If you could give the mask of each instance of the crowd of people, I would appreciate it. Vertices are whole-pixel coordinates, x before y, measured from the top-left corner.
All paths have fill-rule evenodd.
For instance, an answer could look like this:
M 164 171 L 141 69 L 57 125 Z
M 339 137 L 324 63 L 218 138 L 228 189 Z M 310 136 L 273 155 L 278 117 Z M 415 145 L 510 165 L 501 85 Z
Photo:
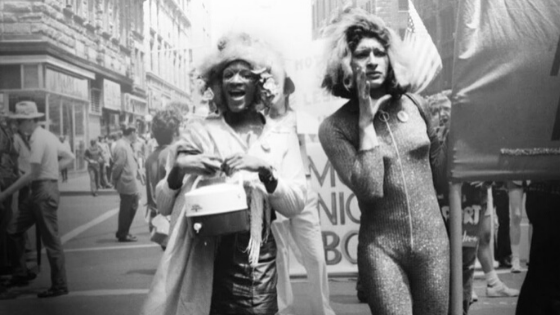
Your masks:
M 285 68 L 280 54 L 264 41 L 243 33 L 226 34 L 198 68 L 201 91 L 215 110 L 203 119 L 193 119 L 185 125 L 176 107 L 169 106 L 156 113 L 151 124 L 151 136 L 141 139 L 134 125 L 122 125 L 121 136 L 93 138 L 84 155 L 94 198 L 100 188 L 114 188 L 120 196 L 117 242 L 133 242 L 138 239 L 129 232 L 145 184 L 150 232 L 164 252 L 140 314 L 294 314 L 294 299 L 290 283 L 288 253 L 292 249 L 305 268 L 311 288 L 309 301 L 313 314 L 335 314 L 330 304 L 329 289 L 316 196 L 310 184 L 305 138 L 298 134 L 294 109 L 290 107 L 290 96 L 296 88 Z M 328 54 L 322 86 L 334 96 L 349 100 L 320 124 L 319 141 L 342 182 L 355 193 L 361 214 L 358 246 L 359 298 L 368 304 L 372 314 L 447 314 L 449 310 L 450 265 L 449 233 L 446 228 L 449 209 L 447 167 L 449 106 L 434 119 L 424 98 L 409 92 L 411 77 L 399 35 L 385 25 L 383 20 L 357 8 L 343 11 L 325 30 Z M 464 183 L 462 188 L 463 228 L 463 311 L 466 315 L 473 300 L 472 286 L 475 260 L 479 260 L 485 275 L 487 297 L 520 297 L 516 314 L 551 314 L 559 309 L 558 278 L 547 279 L 546 271 L 558 276 L 560 263 L 545 243 L 559 244 L 558 229 L 551 225 L 559 222 L 560 182 Z M 26 269 L 24 258 L 26 229 L 37 223 L 51 266 L 52 288 L 37 295 L 41 298 L 68 294 L 64 257 L 57 226 L 58 189 L 59 171 L 64 182 L 67 178 L 66 168 L 74 157 L 66 142 L 38 125 L 42 115 L 32 101 L 16 103 L 15 113 L 8 116 L 17 126 L 17 133 L 1 124 L 0 239 L 1 264 L 13 266 L 9 286 L 24 285 L 37 276 Z M 245 231 L 216 236 L 199 236 L 186 213 L 186 193 L 201 186 L 237 180 L 246 192 L 250 224 Z M 497 211 L 499 226 L 496 259 L 514 273 L 520 272 L 519 241 L 524 191 L 529 217 L 534 227 L 529 270 L 521 291 L 505 286 L 495 271 L 491 240 L 492 211 Z M 13 193 L 19 192 L 18 211 L 11 211 Z M 488 202 L 491 189 L 496 210 Z M 2 289 L 3 297 L 9 297 L 9 290 Z

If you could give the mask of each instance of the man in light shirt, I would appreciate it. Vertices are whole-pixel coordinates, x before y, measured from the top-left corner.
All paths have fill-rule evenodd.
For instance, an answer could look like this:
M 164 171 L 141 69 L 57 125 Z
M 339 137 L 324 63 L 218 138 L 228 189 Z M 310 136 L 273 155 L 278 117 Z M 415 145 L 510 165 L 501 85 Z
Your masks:
M 26 185 L 30 185 L 30 203 L 29 207 L 22 208 L 12 220 L 8 229 L 9 237 L 13 239 L 16 244 L 23 244 L 21 240 L 28 229 L 35 224 L 38 225 L 42 241 L 47 251 L 47 255 L 51 269 L 51 287 L 37 296 L 41 298 L 53 297 L 68 294 L 64 254 L 60 238 L 58 234 L 58 221 L 57 214 L 59 198 L 58 181 L 60 170 L 68 166 L 75 159 L 74 155 L 65 148 L 54 134 L 39 126 L 39 119 L 45 115 L 38 112 L 36 104 L 31 101 L 21 101 L 15 105 L 15 114 L 8 116 L 17 121 L 19 131 L 23 134 L 30 136 L 30 154 L 29 159 L 30 169 L 14 183 L 5 190 L 0 193 L 0 202 L 1 202 Z M 18 261 L 14 271 L 14 278 L 26 279 L 29 273 L 25 261 L 25 247 L 17 246 L 15 256 Z

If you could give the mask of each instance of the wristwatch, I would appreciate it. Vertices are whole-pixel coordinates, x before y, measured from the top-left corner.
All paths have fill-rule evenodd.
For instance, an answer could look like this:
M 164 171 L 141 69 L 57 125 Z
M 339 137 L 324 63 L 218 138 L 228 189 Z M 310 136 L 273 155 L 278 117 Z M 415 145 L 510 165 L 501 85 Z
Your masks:
M 273 193 L 275 190 L 277 186 L 278 182 L 278 177 L 277 172 L 275 168 L 271 166 L 271 167 L 263 169 L 263 171 L 258 172 L 259 178 L 259 179 L 264 185 L 268 193 Z

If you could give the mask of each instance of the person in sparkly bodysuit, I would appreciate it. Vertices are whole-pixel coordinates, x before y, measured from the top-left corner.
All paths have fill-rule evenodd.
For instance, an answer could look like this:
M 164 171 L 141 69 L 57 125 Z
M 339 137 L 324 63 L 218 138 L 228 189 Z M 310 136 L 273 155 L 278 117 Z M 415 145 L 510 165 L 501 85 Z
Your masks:
M 322 123 L 319 130 L 319 139 L 330 161 L 341 179 L 356 194 L 361 212 L 358 251 L 358 264 L 359 274 L 372 314 L 447 314 L 449 300 L 449 241 L 438 205 L 434 184 L 445 178 L 439 171 L 446 153 L 424 115 L 424 104 L 417 97 L 405 93 L 408 85 L 406 61 L 398 35 L 386 26 L 381 19 L 358 9 L 344 11 L 326 30 L 330 43 L 326 74 L 322 85 L 332 94 L 350 100 Z

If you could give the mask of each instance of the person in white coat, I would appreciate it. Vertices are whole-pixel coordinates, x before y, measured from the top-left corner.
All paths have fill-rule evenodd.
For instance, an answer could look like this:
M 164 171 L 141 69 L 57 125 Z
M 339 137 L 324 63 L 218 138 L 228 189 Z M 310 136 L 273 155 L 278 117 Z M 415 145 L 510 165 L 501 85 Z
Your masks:
M 278 312 L 276 282 L 276 242 L 269 228 L 278 213 L 288 218 L 298 214 L 304 209 L 306 194 L 305 176 L 296 133 L 277 127 L 268 115 L 263 115 L 259 107 L 273 105 L 284 87 L 285 73 L 279 57 L 265 43 L 246 34 L 232 34 L 221 39 L 217 48 L 200 67 L 201 76 L 220 112 L 205 119 L 190 121 L 177 142 L 171 146 L 166 169 L 167 176 L 156 186 L 156 202 L 161 214 L 168 215 L 173 211 L 181 211 L 141 312 L 146 315 L 163 314 L 225 315 L 236 314 L 272 315 Z M 249 200 L 250 230 L 217 236 L 197 236 L 191 219 L 185 216 L 185 192 L 191 190 L 200 176 L 221 177 L 242 178 L 242 183 Z
M 293 315 L 298 314 L 294 308 L 294 297 L 291 284 L 289 271 L 290 267 L 289 252 L 293 252 L 296 259 L 306 270 L 309 287 L 309 303 L 312 314 L 317 315 L 335 315 L 330 305 L 330 293 L 325 259 L 320 220 L 318 210 L 318 194 L 311 188 L 310 179 L 309 161 L 307 155 L 305 135 L 298 134 L 300 152 L 304 166 L 307 182 L 307 197 L 304 210 L 299 214 L 289 218 L 279 215 L 273 223 L 272 228 L 278 247 L 277 261 L 278 275 L 278 297 L 279 315 Z M 278 125 L 283 125 L 286 129 L 296 132 L 297 113 L 289 107 L 289 95 L 295 91 L 293 84 L 290 88 L 285 88 L 285 95 L 271 109 L 270 116 L 274 118 Z

